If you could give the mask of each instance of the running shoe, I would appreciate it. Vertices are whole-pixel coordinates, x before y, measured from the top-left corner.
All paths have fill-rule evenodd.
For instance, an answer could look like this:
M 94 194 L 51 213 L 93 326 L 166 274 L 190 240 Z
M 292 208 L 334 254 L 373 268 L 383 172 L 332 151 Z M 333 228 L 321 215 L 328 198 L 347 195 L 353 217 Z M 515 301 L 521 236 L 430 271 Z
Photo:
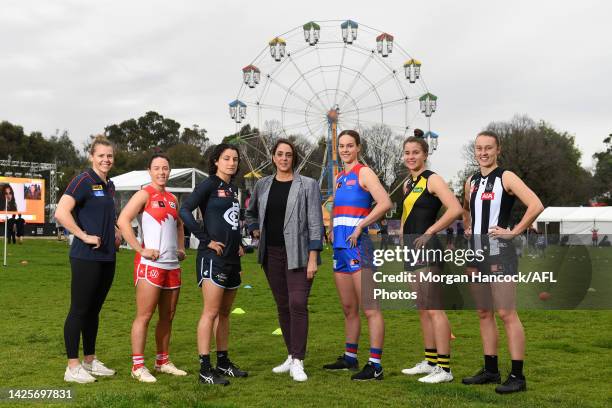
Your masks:
M 149 383 L 153 383 L 157 381 L 157 380 L 149 371 L 145 366 L 143 366 L 135 370 L 131 370 L 131 377 L 141 382 Z
M 108 368 L 100 361 L 95 358 L 90 364 L 84 361 L 82 363 L 83 368 L 90 374 L 94 376 L 112 376 L 115 374 L 115 370 Z
M 432 373 L 434 369 L 437 366 L 433 366 L 428 363 L 427 360 L 423 360 L 411 368 L 406 368 L 401 370 L 402 373 L 406 375 L 413 375 L 428 374 Z
M 344 355 L 340 355 L 337 359 L 335 363 L 327 364 L 323 366 L 324 369 L 331 370 L 349 370 L 354 371 L 358 370 L 358 362 L 356 359 L 355 363 L 349 363 L 344 357 Z
M 199 379 L 200 383 L 205 384 L 214 384 L 226 386 L 231 383 L 225 378 L 217 373 L 217 371 L 212 369 L 206 370 L 201 369 L 199 375 Z
M 378 370 L 370 360 L 361 371 L 351 376 L 352 380 L 360 381 L 375 380 L 383 380 L 383 370 L 381 366 Z
M 507 379 L 503 384 L 499 385 L 495 389 L 495 391 L 500 394 L 505 394 L 523 391 L 527 391 L 526 380 L 524 377 L 520 378 L 514 375 L 515 374 L 510 374 Z
M 171 362 L 166 363 L 159 366 L 156 364 L 154 368 L 155 371 L 160 373 L 164 373 L 177 376 L 186 376 L 187 372 L 183 370 L 179 369 Z
M 290 369 L 290 375 L 295 381 L 302 382 L 306 381 L 308 378 L 305 372 L 304 373 L 303 361 L 298 359 L 293 359 Z
M 247 377 L 249 372 L 242 370 L 236 365 L 230 361 L 228 361 L 227 365 L 218 365 L 216 369 L 218 374 L 223 376 L 232 377 Z
M 425 377 L 419 378 L 418 382 L 429 383 L 436 383 L 451 382 L 454 378 L 451 372 L 447 372 L 442 368 L 436 365 L 431 373 Z
M 293 360 L 291 355 L 289 355 L 285 361 L 280 365 L 277 366 L 272 369 L 272 373 L 278 373 L 276 374 L 289 372 L 291 368 L 292 360 Z
M 73 368 L 67 367 L 66 368 L 64 379 L 66 382 L 89 383 L 95 382 L 96 378 L 89 374 L 82 366 L 83 365 L 79 365 Z
M 462 383 L 467 385 L 486 384 L 493 383 L 500 384 L 501 380 L 500 372 L 494 373 L 488 372 L 484 367 L 480 371 L 473 376 L 464 378 L 462 379 Z

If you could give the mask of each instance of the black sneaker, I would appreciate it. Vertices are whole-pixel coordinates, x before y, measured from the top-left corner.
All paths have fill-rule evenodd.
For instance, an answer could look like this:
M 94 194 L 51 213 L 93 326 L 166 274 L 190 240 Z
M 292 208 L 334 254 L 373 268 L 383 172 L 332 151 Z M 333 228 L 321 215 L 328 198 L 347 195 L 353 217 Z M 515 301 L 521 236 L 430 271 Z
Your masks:
M 495 391 L 500 394 L 505 394 L 517 392 L 522 391 L 527 391 L 526 383 L 526 379 L 524 377 L 520 378 L 514 375 L 515 374 L 510 374 L 507 379 L 503 384 L 499 385 L 495 388 Z
M 327 364 L 323 366 L 324 369 L 331 370 L 349 370 L 354 371 L 358 370 L 358 362 L 356 359 L 354 363 L 352 363 L 348 362 L 344 357 L 344 355 L 341 355 L 336 361 L 335 363 Z
M 462 379 L 462 383 L 468 385 L 485 384 L 492 383 L 501 384 L 501 378 L 500 373 L 492 373 L 488 371 L 483 367 L 480 371 L 473 376 L 464 378 Z
M 242 370 L 236 365 L 230 361 L 225 365 L 218 365 L 216 369 L 217 374 L 224 376 L 231 377 L 248 377 L 248 372 Z
M 374 365 L 370 360 L 360 372 L 353 375 L 351 377 L 352 380 L 362 381 L 373 380 L 383 380 L 383 371 L 382 367 L 376 369 Z
M 204 370 L 200 369 L 199 378 L 200 383 L 205 384 L 216 384 L 226 386 L 231 383 L 225 378 L 217 373 L 216 370 L 208 369 L 209 370 Z

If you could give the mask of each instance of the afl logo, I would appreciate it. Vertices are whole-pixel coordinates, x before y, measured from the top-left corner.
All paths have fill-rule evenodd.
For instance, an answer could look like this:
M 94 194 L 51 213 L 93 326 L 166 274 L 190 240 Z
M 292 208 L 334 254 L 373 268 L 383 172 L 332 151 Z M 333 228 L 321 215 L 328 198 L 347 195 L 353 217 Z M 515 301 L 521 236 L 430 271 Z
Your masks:
M 223 216 L 226 222 L 232 226 L 232 230 L 237 230 L 239 225 L 239 204 L 237 203 L 233 203 L 232 207 L 227 209 L 225 212 Z
M 494 200 L 495 197 L 494 192 L 483 192 L 481 196 L 481 200 Z

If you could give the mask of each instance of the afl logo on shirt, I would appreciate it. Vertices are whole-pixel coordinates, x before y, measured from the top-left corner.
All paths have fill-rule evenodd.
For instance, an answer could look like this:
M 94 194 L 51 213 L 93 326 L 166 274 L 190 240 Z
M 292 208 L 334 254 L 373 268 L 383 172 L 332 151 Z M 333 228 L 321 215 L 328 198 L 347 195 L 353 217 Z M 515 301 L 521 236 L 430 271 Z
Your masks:
M 225 212 L 223 216 L 226 222 L 232 226 L 232 230 L 237 230 L 239 225 L 239 204 L 237 203 L 233 203 L 232 207 L 227 209 Z
M 481 200 L 494 200 L 495 196 L 494 192 L 483 192 L 481 196 Z

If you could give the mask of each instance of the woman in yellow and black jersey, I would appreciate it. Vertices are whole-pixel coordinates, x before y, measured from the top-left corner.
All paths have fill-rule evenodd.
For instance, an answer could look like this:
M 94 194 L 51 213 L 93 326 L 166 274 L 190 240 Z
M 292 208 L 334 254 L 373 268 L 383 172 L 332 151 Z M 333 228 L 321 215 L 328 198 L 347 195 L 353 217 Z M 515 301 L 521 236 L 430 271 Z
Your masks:
M 402 224 L 404 243 L 415 251 L 427 249 L 443 249 L 434 234 L 445 229 L 462 214 L 461 205 L 442 178 L 432 171 L 426 169 L 426 162 L 428 155 L 428 145 L 424 139 L 410 136 L 403 144 L 403 160 L 410 173 L 410 177 L 404 188 L 405 197 L 403 201 Z M 402 373 L 409 375 L 427 374 L 418 381 L 426 383 L 439 383 L 452 381 L 453 377 L 450 368 L 450 342 L 451 334 L 449 321 L 444 310 L 436 310 L 442 308 L 438 300 L 440 293 L 435 284 L 419 282 L 421 272 L 438 272 L 441 260 L 414 256 L 405 266 L 408 270 L 414 270 L 417 275 L 416 292 L 425 349 L 425 359 L 411 368 L 403 369 Z M 436 221 L 437 216 L 443 205 L 447 211 Z

